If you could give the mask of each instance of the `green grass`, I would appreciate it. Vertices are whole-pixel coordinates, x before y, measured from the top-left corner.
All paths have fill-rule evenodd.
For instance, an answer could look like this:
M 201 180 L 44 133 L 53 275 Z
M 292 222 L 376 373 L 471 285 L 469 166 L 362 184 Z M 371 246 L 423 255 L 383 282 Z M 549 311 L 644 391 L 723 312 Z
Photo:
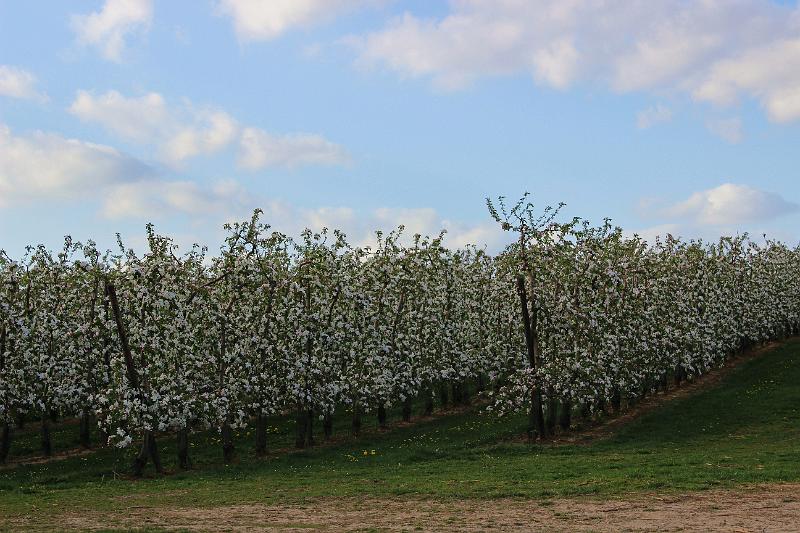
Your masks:
M 239 461 L 229 466 L 222 464 L 218 439 L 212 434 L 194 435 L 192 450 L 195 470 L 158 476 L 151 474 L 137 481 L 128 476 L 133 450 L 102 449 L 93 454 L 39 465 L 22 465 L 0 471 L 0 516 L 46 516 L 54 511 L 109 510 L 125 505 L 160 506 L 210 506 L 237 503 L 295 501 L 324 496 L 346 496 L 447 498 L 548 497 L 586 495 L 609 496 L 640 491 L 686 491 L 758 483 L 800 481 L 800 341 L 794 339 L 766 355 L 745 362 L 729 374 L 720 385 L 674 401 L 631 422 L 609 438 L 586 445 L 530 445 L 513 438 L 524 431 L 522 416 L 499 420 L 474 410 L 384 432 L 372 431 L 358 439 L 343 438 L 339 442 L 300 452 L 280 452 L 260 460 L 252 457 L 252 435 L 244 431 L 238 438 Z M 292 420 L 277 419 L 270 435 L 272 447 L 287 448 L 292 444 Z M 33 423 L 14 442 L 13 454 L 34 453 L 39 440 Z M 56 447 L 68 448 L 76 444 L 77 427 L 65 426 L 55 431 Z M 168 471 L 175 471 L 173 438 L 160 438 L 162 458 Z M 337 434 L 346 434 L 348 419 L 337 419 Z M 364 425 L 374 424 L 374 418 L 365 417 Z

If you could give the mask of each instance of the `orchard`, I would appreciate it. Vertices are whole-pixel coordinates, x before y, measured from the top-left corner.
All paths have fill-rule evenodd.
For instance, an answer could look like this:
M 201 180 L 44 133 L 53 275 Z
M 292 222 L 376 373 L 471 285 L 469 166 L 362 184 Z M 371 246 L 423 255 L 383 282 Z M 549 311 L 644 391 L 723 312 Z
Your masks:
M 718 242 L 684 241 L 668 236 L 651 244 L 606 222 L 596 227 L 581 219 L 558 222 L 558 208 L 537 212 L 525 196 L 519 203 L 489 202 L 490 213 L 515 239 L 497 256 L 476 247 L 450 250 L 439 236 L 405 235 L 403 227 L 389 233 L 376 232 L 375 246 L 353 247 L 340 230 L 305 231 L 297 240 L 272 230 L 257 210 L 250 220 L 226 226 L 227 237 L 216 254 L 197 246 L 182 254 L 172 240 L 147 226 L 147 250 L 141 256 L 119 242 L 118 250 L 100 252 L 92 242 L 80 243 L 68 238 L 59 252 L 31 246 L 19 260 L 0 252 L 0 463 L 12 451 L 14 428 L 28 421 L 41 424 L 42 453 L 52 454 L 49 424 L 57 417 L 79 417 L 82 446 L 90 447 L 90 425 L 98 426 L 104 444 L 137 448 L 133 469 L 138 476 L 150 460 L 161 471 L 158 438 L 176 438 L 180 468 L 191 469 L 190 442 L 195 431 L 218 431 L 225 461 L 235 458 L 233 432 L 253 422 L 256 454 L 267 453 L 268 418 L 291 412 L 296 418 L 296 447 L 304 447 L 331 436 L 333 414 L 347 412 L 356 436 L 366 415 L 374 412 L 383 426 L 389 407 L 400 406 L 404 420 L 430 413 L 436 403 L 468 403 L 471 394 L 480 394 L 494 417 L 521 411 L 529 414 L 528 437 L 534 441 L 570 427 L 573 416 L 624 409 L 669 383 L 692 379 L 724 363 L 732 355 L 758 343 L 797 334 L 800 327 L 800 250 L 772 241 L 756 242 L 745 236 L 720 238 Z

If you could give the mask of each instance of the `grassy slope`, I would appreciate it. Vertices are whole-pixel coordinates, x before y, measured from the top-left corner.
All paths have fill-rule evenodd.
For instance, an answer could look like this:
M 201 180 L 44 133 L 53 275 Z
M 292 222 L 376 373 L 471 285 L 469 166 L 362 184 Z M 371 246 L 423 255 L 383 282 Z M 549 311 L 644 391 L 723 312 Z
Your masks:
M 232 503 L 297 500 L 309 497 L 355 495 L 386 496 L 409 495 L 440 498 L 545 497 L 579 495 L 615 495 L 633 491 L 693 490 L 747 483 L 800 481 L 800 341 L 793 340 L 776 350 L 741 365 L 726 378 L 722 385 L 670 403 L 631 422 L 610 438 L 588 445 L 529 445 L 509 438 L 520 433 L 525 423 L 520 417 L 501 420 L 471 412 L 444 417 L 383 433 L 371 432 L 357 440 L 345 438 L 335 444 L 293 454 L 281 451 L 261 461 L 251 458 L 250 436 L 241 434 L 239 463 L 229 466 L 220 465 L 220 452 L 211 435 L 197 436 L 192 450 L 196 468 L 191 472 L 134 480 L 114 475 L 128 472 L 131 452 L 105 449 L 93 454 L 49 463 L 0 470 L 0 517 L 27 514 L 46 516 L 55 510 L 110 509 L 125 505 L 199 506 Z M 290 446 L 291 420 L 278 420 L 271 439 L 274 446 Z M 36 449 L 37 439 L 32 426 L 15 443 L 15 455 Z M 172 439 L 160 439 L 166 468 L 174 469 Z M 57 445 L 69 447 L 77 432 L 73 426 L 57 432 Z M 347 420 L 341 419 L 336 430 L 344 434 Z

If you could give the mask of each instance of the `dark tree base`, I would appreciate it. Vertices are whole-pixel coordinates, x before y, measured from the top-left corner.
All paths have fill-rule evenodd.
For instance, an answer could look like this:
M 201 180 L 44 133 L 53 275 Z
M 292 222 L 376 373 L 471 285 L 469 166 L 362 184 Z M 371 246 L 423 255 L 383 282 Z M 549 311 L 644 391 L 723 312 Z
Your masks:
M 192 466 L 191 460 L 189 454 L 189 430 L 185 428 L 177 432 L 177 455 L 179 467 L 182 470 L 190 470 Z
M 91 449 L 91 417 L 87 410 L 81 417 L 80 420 L 79 437 L 80 443 L 82 448 L 87 449 Z
M 572 404 L 570 398 L 563 398 L 561 402 L 561 408 L 559 420 L 559 425 L 561 429 L 565 431 L 569 430 L 571 426 Z
M 221 435 L 222 439 L 223 459 L 225 463 L 231 463 L 235 457 L 235 447 L 233 439 L 233 432 L 230 424 L 226 423 L 222 426 Z
M 137 477 L 142 477 L 145 466 L 150 458 L 153 462 L 156 473 L 163 474 L 163 469 L 155 435 L 151 430 L 144 433 L 142 445 L 139 452 L 134 460 L 133 467 L 133 474 Z
M 52 444 L 50 426 L 50 416 L 44 415 L 41 421 L 41 444 L 42 452 L 44 456 L 48 457 L 52 456 Z
M 308 424 L 307 415 L 305 411 L 298 409 L 296 416 L 296 431 L 297 431 L 295 443 L 295 447 L 299 449 L 305 448 L 306 444 L 306 435 Z
M 256 441 L 255 446 L 255 452 L 256 456 L 261 457 L 265 456 L 267 453 L 267 418 L 259 411 L 256 421 L 256 426 L 255 437 Z
M 433 412 L 434 405 L 433 392 L 429 391 L 426 395 L 423 416 L 431 416 Z
M 5 422 L 2 426 L 2 430 L 0 433 L 0 464 L 5 463 L 9 454 L 12 437 L 12 427 L 9 422 Z
M 377 412 L 379 428 L 386 429 L 387 423 L 387 415 L 386 408 L 384 404 L 380 404 L 378 407 L 378 414 Z
M 362 424 L 361 419 L 361 415 L 359 406 L 356 403 L 353 408 L 353 412 L 351 426 L 351 432 L 353 436 L 359 436 Z

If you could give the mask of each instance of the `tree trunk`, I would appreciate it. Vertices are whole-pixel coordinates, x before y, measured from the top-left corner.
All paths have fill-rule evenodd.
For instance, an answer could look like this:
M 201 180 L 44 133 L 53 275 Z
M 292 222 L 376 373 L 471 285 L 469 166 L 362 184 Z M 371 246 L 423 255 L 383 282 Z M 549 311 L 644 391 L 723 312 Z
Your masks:
M 177 455 L 179 467 L 182 470 L 188 470 L 192 468 L 192 466 L 189 454 L 189 432 L 188 428 L 182 428 L 177 433 Z
M 566 431 L 570 429 L 571 425 L 571 416 L 572 406 L 571 399 L 567 397 L 563 397 L 561 403 L 561 410 L 559 420 L 559 424 L 562 430 Z
M 306 434 L 308 426 L 307 416 L 307 412 L 298 407 L 296 415 L 296 436 L 295 447 L 299 449 L 305 448 L 306 444 Z
M 460 386 L 461 398 L 460 398 L 462 405 L 466 406 L 470 404 L 470 400 L 468 382 L 464 380 Z
M 267 453 L 267 417 L 263 415 L 262 411 L 260 409 L 256 420 L 256 426 L 255 437 L 256 441 L 255 446 L 255 453 L 257 457 L 264 457 Z
M 312 448 L 315 444 L 315 442 L 313 433 L 314 429 L 314 424 L 313 409 L 309 409 L 307 412 L 307 418 L 306 416 L 307 424 L 307 428 L 306 432 L 307 440 L 307 445 Z
M 16 420 L 16 427 L 21 430 L 25 428 L 24 427 L 26 422 L 26 417 L 24 413 L 21 413 L 17 415 Z
M 386 429 L 387 423 L 387 414 L 385 404 L 381 403 L 378 406 L 377 412 L 378 422 L 380 429 Z
M 552 434 L 555 433 L 555 430 L 557 422 L 557 400 L 551 391 L 548 395 L 547 407 L 547 413 L 546 426 L 548 433 Z
M 439 391 L 440 399 L 441 406 L 443 407 L 447 406 L 449 399 L 448 395 L 447 384 L 443 382 L 440 387 Z
M 477 377 L 477 392 L 479 393 L 484 392 L 485 388 L 485 386 L 484 377 L 482 373 L 479 373 Z
M 105 291 L 111 304 L 113 314 L 115 321 L 126 366 L 127 376 L 129 380 L 131 389 L 138 391 L 139 385 L 138 378 L 133 361 L 133 357 L 128 340 L 127 335 L 122 318 L 116 293 L 114 286 L 107 281 Z
M 636 405 L 636 404 L 639 400 L 639 394 L 638 396 L 636 392 L 631 392 L 626 395 L 626 407 L 629 409 Z
M 517 289 L 520 300 L 524 334 L 526 343 L 529 365 L 532 370 L 536 371 L 538 363 L 538 349 L 536 327 L 536 315 L 531 319 L 528 307 L 528 300 L 524 277 L 521 275 L 517 277 Z M 546 437 L 545 428 L 545 423 L 543 414 L 541 390 L 536 384 L 532 384 L 529 417 L 529 421 L 527 433 L 530 440 L 533 440 L 535 432 L 541 438 Z
M 404 422 L 409 422 L 411 418 L 412 404 L 411 397 L 406 397 L 402 404 L 402 418 Z
M 88 410 L 85 410 L 82 415 L 80 419 L 79 437 L 81 446 L 85 449 L 91 449 L 91 416 Z
M 9 454 L 12 437 L 12 427 L 10 423 L 6 421 L 2 426 L 2 431 L 0 434 L 0 464 L 4 464 Z
M 591 421 L 592 412 L 591 411 L 591 406 L 589 401 L 586 401 L 582 403 L 581 410 L 581 416 L 584 421 Z
M 665 393 L 666 391 L 667 393 L 669 386 L 669 382 L 667 372 L 663 373 L 660 379 L 660 385 Z
M 605 415 L 607 412 L 606 402 L 602 399 L 598 398 L 594 401 L 596 401 L 596 411 L 601 413 Z
M 455 406 L 461 403 L 462 398 L 461 395 L 461 385 L 457 382 L 453 382 L 451 386 L 451 400 L 453 405 Z
M 533 392 L 532 408 L 536 431 L 541 438 L 546 437 L 545 424 L 543 413 L 541 391 L 536 387 Z
M 325 413 L 323 421 L 323 425 L 324 437 L 327 442 L 332 438 L 333 428 L 333 418 L 331 413 Z
M 44 456 L 49 457 L 52 455 L 52 446 L 50 426 L 50 419 L 49 414 L 45 412 L 42 416 L 41 421 L 41 444 L 42 452 Z
M 361 424 L 361 418 L 360 407 L 357 402 L 354 402 L 353 407 L 352 421 L 351 432 L 353 436 L 357 436 L 360 434 Z
M 674 382 L 675 386 L 676 386 L 680 385 L 683 380 L 685 379 L 685 375 L 686 375 L 682 365 L 677 365 L 674 374 Z
M 233 461 L 235 453 L 235 447 L 233 439 L 233 432 L 230 423 L 226 421 L 221 428 L 223 455 L 224 462 L 227 464 Z
M 155 434 L 152 430 L 149 433 L 149 438 L 147 442 L 148 451 L 151 458 L 154 464 L 155 471 L 159 474 L 163 474 L 163 467 L 161 461 Z
M 149 446 L 150 432 L 144 432 L 141 449 L 135 458 L 132 468 L 135 477 L 141 477 L 147 462 L 150 453 Z
M 425 399 L 424 416 L 431 416 L 433 412 L 434 401 L 433 396 L 433 390 L 429 390 L 426 392 Z
M 152 431 L 145 431 L 141 448 L 134 460 L 133 467 L 133 472 L 136 477 L 141 477 L 148 460 L 148 458 L 152 459 L 156 472 L 163 475 L 163 469 L 154 432 Z
M 621 413 L 621 393 L 618 387 L 615 387 L 612 392 L 611 400 L 611 404 L 613 409 L 615 413 Z

